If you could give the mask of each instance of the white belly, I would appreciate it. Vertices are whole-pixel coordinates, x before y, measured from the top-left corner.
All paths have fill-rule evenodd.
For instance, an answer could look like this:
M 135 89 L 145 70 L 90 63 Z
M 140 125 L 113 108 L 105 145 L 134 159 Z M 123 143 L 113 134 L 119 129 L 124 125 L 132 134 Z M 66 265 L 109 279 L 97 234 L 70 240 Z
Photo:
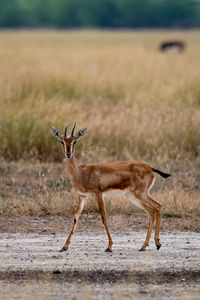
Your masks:
M 130 191 L 131 190 L 125 189 L 127 190 L 111 190 L 103 193 L 103 198 L 110 197 L 121 197 L 126 196 L 132 203 L 138 207 L 143 209 L 141 202 L 136 198 L 134 196 Z
M 132 203 L 138 207 L 143 209 L 141 202 L 136 198 L 135 198 L 133 194 L 129 191 L 127 194 L 128 197 Z
M 104 191 L 102 195 L 103 199 L 110 197 L 114 197 L 113 198 L 117 197 L 121 197 L 126 196 L 132 203 L 138 207 L 143 209 L 143 207 L 140 201 L 136 198 L 134 196 L 130 191 L 129 189 L 122 190 L 114 189 L 115 190 L 110 190 L 105 192 Z M 88 197 L 88 196 L 92 194 L 88 193 L 81 193 L 78 195 L 82 198 L 85 198 L 83 202 L 83 206 L 85 202 L 85 201 Z
M 103 193 L 103 197 L 121 197 L 126 195 L 128 191 L 129 190 L 120 190 L 114 189 L 116 190 L 112 190 L 104 192 Z

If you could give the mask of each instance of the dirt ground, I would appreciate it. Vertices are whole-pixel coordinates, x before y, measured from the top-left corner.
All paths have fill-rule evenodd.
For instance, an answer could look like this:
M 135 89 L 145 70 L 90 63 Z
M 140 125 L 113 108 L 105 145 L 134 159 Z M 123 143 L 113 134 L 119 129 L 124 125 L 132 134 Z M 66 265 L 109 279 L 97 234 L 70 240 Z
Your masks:
M 200 237 L 198 233 L 192 232 L 161 232 L 161 249 L 157 251 L 152 237 L 150 245 L 145 252 L 138 252 L 145 238 L 146 231 L 135 231 L 130 229 L 125 231 L 117 231 L 112 233 L 114 244 L 112 253 L 103 252 L 107 246 L 107 238 L 104 231 L 82 232 L 75 232 L 68 252 L 61 253 L 57 252 L 64 244 L 67 234 L 63 232 L 57 233 L 53 232 L 23 233 L 17 233 L 5 232 L 0 234 L 0 299 L 7 299 L 117 299 L 199 299 L 200 293 Z
M 150 245 L 145 252 L 138 252 L 145 238 L 148 222 L 148 218 L 146 214 L 140 211 L 133 211 L 129 214 L 124 214 L 119 211 L 112 215 L 112 209 L 108 210 L 108 221 L 114 244 L 112 253 L 103 252 L 107 247 L 107 237 L 99 213 L 94 209 L 88 209 L 81 215 L 77 229 L 67 253 L 59 253 L 59 249 L 63 246 L 73 222 L 74 205 L 68 208 L 69 201 L 65 203 L 56 196 L 68 189 L 71 196 L 71 188 L 66 180 L 59 176 L 63 171 L 60 163 L 55 166 L 38 164 L 8 163 L 2 162 L 0 168 L 0 299 L 69 299 L 73 300 L 92 299 L 168 299 L 200 299 L 200 222 L 198 214 L 189 215 L 181 214 L 163 214 L 160 237 L 162 248 L 157 252 L 152 236 Z M 62 212 L 66 210 L 66 214 L 59 214 L 59 209 L 55 210 L 54 206 L 49 210 L 38 209 L 36 200 L 41 196 L 42 204 L 49 209 L 50 203 L 46 200 L 50 195 L 53 200 L 53 206 L 59 199 Z M 188 187 L 196 190 L 196 185 Z

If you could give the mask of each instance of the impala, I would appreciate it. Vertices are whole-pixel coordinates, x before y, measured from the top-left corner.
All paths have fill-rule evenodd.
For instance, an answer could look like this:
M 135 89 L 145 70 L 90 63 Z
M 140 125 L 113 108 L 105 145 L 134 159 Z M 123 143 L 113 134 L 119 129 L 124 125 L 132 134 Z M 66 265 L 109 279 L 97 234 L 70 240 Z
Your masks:
M 154 182 L 154 174 L 155 172 L 165 178 L 169 177 L 170 175 L 153 168 L 147 164 L 142 162 L 125 162 L 103 163 L 85 164 L 79 165 L 76 160 L 75 155 L 75 149 L 76 143 L 80 137 L 85 136 L 86 128 L 79 130 L 74 134 L 76 123 L 75 123 L 70 136 L 67 135 L 68 124 L 65 129 L 64 135 L 62 136 L 57 129 L 52 126 L 51 127 L 52 134 L 60 141 L 67 161 L 67 169 L 74 188 L 77 190 L 79 202 L 74 218 L 74 222 L 70 233 L 63 248 L 59 252 L 67 251 L 73 234 L 76 228 L 80 214 L 89 195 L 91 194 L 95 195 L 99 208 L 103 223 L 107 232 L 108 240 L 108 247 L 105 251 L 111 252 L 113 242 L 108 227 L 104 203 L 104 196 L 109 194 L 121 196 L 125 195 L 137 206 L 149 214 L 149 223 L 145 241 L 140 250 L 140 251 L 144 251 L 149 244 L 149 240 L 151 235 L 153 224 L 156 219 L 155 236 L 155 243 L 158 251 L 160 249 L 161 245 L 159 241 L 159 235 L 161 216 L 161 205 L 154 200 L 148 193 Z

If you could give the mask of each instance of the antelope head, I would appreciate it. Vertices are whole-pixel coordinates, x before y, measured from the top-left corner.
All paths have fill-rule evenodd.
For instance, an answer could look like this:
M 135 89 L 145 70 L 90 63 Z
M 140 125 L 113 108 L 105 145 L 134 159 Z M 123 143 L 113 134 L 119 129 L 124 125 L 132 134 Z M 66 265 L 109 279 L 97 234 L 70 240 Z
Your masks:
M 86 128 L 84 128 L 76 132 L 75 136 L 74 133 L 76 125 L 76 121 L 75 123 L 72 130 L 70 135 L 68 136 L 67 134 L 67 130 L 70 124 L 67 125 L 64 132 L 64 133 L 63 137 L 58 130 L 52 126 L 51 127 L 51 131 L 53 135 L 54 136 L 61 142 L 65 156 L 67 159 L 71 159 L 75 152 L 75 146 L 78 139 L 85 134 L 86 130 Z

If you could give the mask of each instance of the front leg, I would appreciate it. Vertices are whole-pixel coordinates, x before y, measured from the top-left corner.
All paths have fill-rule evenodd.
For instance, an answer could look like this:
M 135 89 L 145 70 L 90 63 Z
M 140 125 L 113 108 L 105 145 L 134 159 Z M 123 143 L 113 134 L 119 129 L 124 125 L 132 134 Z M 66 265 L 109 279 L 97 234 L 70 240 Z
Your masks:
M 63 248 L 60 251 L 60 252 L 67 251 L 73 234 L 75 230 L 81 213 L 84 207 L 84 205 L 87 199 L 87 196 L 83 195 L 78 195 L 79 201 L 74 218 L 74 223 L 73 225 L 70 233 Z
M 100 212 L 102 219 L 102 221 L 105 227 L 107 234 L 109 242 L 108 247 L 105 251 L 108 252 L 112 252 L 112 245 L 113 243 L 110 232 L 109 231 L 107 221 L 106 215 L 102 193 L 98 193 L 97 192 L 96 197 L 98 204 Z

